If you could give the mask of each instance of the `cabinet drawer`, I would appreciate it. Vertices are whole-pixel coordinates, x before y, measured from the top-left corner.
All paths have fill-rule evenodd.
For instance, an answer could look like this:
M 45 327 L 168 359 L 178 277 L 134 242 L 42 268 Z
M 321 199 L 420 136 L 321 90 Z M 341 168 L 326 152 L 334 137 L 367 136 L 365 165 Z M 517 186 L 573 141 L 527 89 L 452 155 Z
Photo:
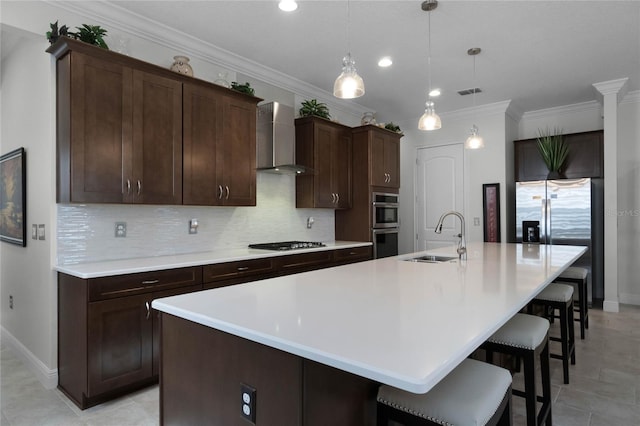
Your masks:
M 210 282 L 227 280 L 231 279 L 248 277 L 258 275 L 268 275 L 274 271 L 273 262 L 271 258 L 266 259 L 258 259 L 207 265 L 203 267 L 203 279 L 205 283 Z
M 183 268 L 114 276 L 89 279 L 89 301 L 101 300 L 133 295 L 156 291 L 159 291 L 202 283 L 202 268 L 198 267 L 191 267 L 187 268 Z
M 361 261 L 370 260 L 372 257 L 372 250 L 371 246 L 367 246 L 363 247 L 359 247 L 343 249 L 335 250 L 334 253 L 334 260 L 333 258 L 335 264 L 343 264 Z
M 276 258 L 278 271 L 279 271 L 280 275 L 285 275 L 317 269 L 329 266 L 332 260 L 332 251 L 320 251 L 322 252 L 302 253 L 304 254 L 289 255 Z

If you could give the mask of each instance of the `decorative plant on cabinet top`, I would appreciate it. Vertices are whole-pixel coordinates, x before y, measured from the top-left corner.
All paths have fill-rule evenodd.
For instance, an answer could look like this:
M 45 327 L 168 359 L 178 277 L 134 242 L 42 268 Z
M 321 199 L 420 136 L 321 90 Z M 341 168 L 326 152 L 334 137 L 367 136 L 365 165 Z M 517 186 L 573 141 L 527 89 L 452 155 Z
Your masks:
M 562 131 L 556 128 L 552 132 L 547 128 L 545 131 L 539 130 L 539 135 L 537 141 L 538 149 L 549 171 L 548 179 L 556 179 L 562 177 L 562 169 L 568 154 L 568 148 L 563 138 Z
M 329 110 L 325 103 L 319 102 L 315 99 L 306 100 L 301 103 L 301 107 L 299 111 L 301 117 L 311 116 L 315 116 L 327 119 L 331 119 L 329 112 Z

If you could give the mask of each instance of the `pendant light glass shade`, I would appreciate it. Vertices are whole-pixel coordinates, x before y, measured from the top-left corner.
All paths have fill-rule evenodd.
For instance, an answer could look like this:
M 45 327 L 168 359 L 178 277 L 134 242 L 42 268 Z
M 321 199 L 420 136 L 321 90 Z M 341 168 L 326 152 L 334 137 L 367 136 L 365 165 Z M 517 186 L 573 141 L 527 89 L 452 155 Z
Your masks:
M 420 117 L 418 125 L 419 130 L 436 130 L 441 128 L 442 126 L 440 117 L 435 113 L 434 104 L 431 100 L 426 103 L 426 108 L 424 114 Z
M 343 99 L 352 99 L 364 95 L 365 89 L 363 79 L 358 75 L 355 66 L 355 62 L 352 60 L 350 52 L 343 59 L 343 66 L 342 71 L 335 81 L 333 92 L 334 96 Z
M 465 149 L 479 149 L 484 147 L 484 143 L 483 139 L 479 135 L 477 126 L 474 124 L 471 129 L 470 135 L 465 142 Z

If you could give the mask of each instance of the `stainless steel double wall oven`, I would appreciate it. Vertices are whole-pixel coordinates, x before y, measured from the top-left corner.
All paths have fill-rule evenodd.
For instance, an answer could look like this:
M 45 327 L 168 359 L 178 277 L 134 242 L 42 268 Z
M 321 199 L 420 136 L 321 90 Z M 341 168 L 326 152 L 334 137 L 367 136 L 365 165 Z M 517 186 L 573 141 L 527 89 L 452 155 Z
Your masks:
M 373 251 L 374 258 L 380 258 L 398 255 L 399 210 L 398 194 L 388 193 L 372 192 L 372 221 L 373 227 L 372 231 Z

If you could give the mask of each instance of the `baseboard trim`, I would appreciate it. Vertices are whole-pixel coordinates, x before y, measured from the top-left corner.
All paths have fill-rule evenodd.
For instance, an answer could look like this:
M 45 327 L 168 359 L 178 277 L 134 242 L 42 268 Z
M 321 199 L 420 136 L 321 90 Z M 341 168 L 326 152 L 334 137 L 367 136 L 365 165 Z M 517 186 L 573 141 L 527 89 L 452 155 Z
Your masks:
M 15 355 L 24 362 L 25 366 L 36 375 L 37 378 L 46 389 L 53 389 L 57 387 L 58 383 L 58 373 L 57 369 L 50 369 L 41 361 L 26 347 L 8 331 L 3 327 L 0 326 L 0 341 L 2 345 L 12 348 Z
M 636 294 L 622 293 L 619 298 L 621 304 L 638 305 L 640 305 L 640 295 Z
M 617 301 L 607 301 L 606 299 L 603 303 L 603 311 L 608 312 L 615 312 L 615 313 L 619 312 L 619 302 Z

